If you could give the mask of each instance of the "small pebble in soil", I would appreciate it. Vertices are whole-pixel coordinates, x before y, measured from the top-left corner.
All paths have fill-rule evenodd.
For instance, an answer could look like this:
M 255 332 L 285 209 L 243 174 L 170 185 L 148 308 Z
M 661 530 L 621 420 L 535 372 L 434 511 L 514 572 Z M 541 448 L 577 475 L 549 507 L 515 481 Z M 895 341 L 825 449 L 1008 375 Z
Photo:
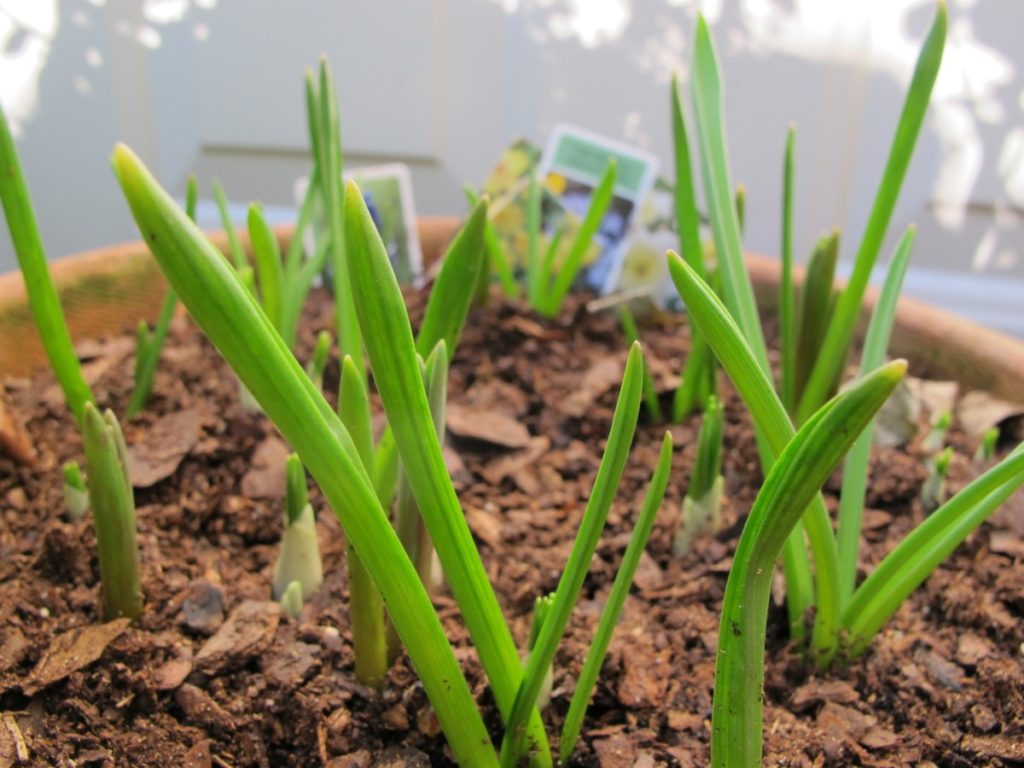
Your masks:
M 189 593 L 182 605 L 182 622 L 187 629 L 202 635 L 210 635 L 220 627 L 224 618 L 224 596 L 222 590 L 218 587 L 205 580 L 199 580 L 192 583 L 189 588 Z

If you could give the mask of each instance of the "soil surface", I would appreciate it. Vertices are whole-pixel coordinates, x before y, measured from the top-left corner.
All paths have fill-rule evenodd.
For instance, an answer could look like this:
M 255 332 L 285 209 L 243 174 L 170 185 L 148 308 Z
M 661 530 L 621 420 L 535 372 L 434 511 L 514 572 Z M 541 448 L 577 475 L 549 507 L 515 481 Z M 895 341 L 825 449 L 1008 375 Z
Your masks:
M 402 657 L 379 695 L 356 682 L 349 624 L 343 533 L 318 492 L 312 488 L 326 581 L 295 621 L 270 602 L 270 575 L 282 526 L 283 460 L 288 450 L 266 418 L 240 408 L 235 377 L 190 322 L 179 316 L 163 355 L 149 408 L 126 426 L 136 491 L 145 611 L 139 623 L 100 623 L 98 573 L 92 520 L 64 521 L 60 463 L 83 456 L 77 431 L 50 373 L 4 383 L 5 399 L 39 451 L 33 470 L 0 458 L 0 766 L 400 766 L 449 765 L 450 755 L 415 673 Z M 1024 508 L 1019 496 L 965 543 L 896 614 L 865 656 L 826 675 L 815 675 L 787 645 L 785 609 L 777 598 L 769 616 L 766 684 L 765 763 L 790 766 L 996 766 L 1024 764 Z M 613 315 L 591 315 L 574 296 L 558 321 L 541 322 L 530 311 L 495 298 L 490 308 L 474 310 L 451 370 L 447 460 L 471 529 L 517 640 L 526 640 L 534 598 L 554 589 L 580 520 L 608 429 L 627 347 Z M 723 379 L 726 408 L 723 525 L 679 559 L 670 550 L 692 464 L 699 417 L 670 428 L 677 444 L 669 489 L 602 672 L 574 765 L 707 765 L 718 614 L 736 539 L 760 481 L 755 443 L 745 410 Z M 663 425 L 651 424 L 644 413 L 614 508 L 555 665 L 548 731 L 556 735 L 657 456 Z M 918 496 L 925 476 L 919 448 L 875 450 L 864 529 L 863 564 L 872 567 L 924 516 Z M 79 346 L 97 400 L 123 414 L 131 389 L 135 337 L 128 334 Z M 666 317 L 642 333 L 665 409 L 689 344 L 683 320 Z M 500 737 L 498 716 L 453 601 L 442 593 L 435 602 L 496 738 Z M 969 442 L 954 424 L 953 491 L 976 473 Z M 331 324 L 325 301 L 313 296 L 303 329 L 300 356 L 304 361 L 316 331 Z M 334 361 L 324 381 L 333 403 L 338 374 Z M 826 501 L 834 509 L 839 478 L 828 483 Z M 423 299 L 411 298 L 415 318 Z

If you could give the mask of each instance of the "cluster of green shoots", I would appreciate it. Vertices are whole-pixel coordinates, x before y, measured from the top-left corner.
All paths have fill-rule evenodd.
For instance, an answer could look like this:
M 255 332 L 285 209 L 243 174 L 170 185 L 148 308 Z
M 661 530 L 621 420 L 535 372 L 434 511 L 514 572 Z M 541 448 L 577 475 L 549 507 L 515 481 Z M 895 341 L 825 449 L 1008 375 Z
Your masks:
M 49 272 L 45 251 L 21 165 L 5 114 L 0 108 L 0 195 L 20 269 L 24 277 L 31 310 L 48 356 L 69 407 L 79 426 L 83 443 L 88 484 L 76 462 L 69 462 L 64 468 L 64 491 L 67 515 L 73 520 L 82 519 L 91 507 L 98 551 L 103 617 L 108 620 L 123 617 L 135 619 L 141 615 L 143 603 L 139 572 L 139 559 L 133 488 L 128 472 L 127 451 L 121 427 L 112 411 L 100 412 L 75 354 L 56 290 Z
M 715 766 L 760 766 L 765 623 L 775 561 L 782 558 L 792 642 L 806 649 L 809 662 L 820 668 L 860 655 L 907 596 L 1024 481 L 1024 445 L 1015 450 L 948 500 L 940 487 L 932 494 L 935 510 L 858 585 L 858 552 L 874 414 L 904 372 L 904 362 L 884 363 L 895 310 L 914 240 L 913 227 L 902 236 L 892 256 L 880 298 L 872 312 L 860 361 L 860 378 L 833 399 L 847 359 L 868 280 L 877 259 L 939 69 L 946 34 L 946 8 L 941 2 L 921 51 L 874 203 L 847 285 L 833 297 L 833 280 L 839 233 L 828 233 L 817 245 L 797 308 L 792 249 L 794 130 L 786 137 L 782 206 L 782 277 L 779 300 L 781 371 L 776 389 L 750 280 L 743 261 L 741 229 L 727 158 L 720 69 L 708 27 L 698 18 L 690 83 L 701 172 L 717 264 L 704 263 L 686 126 L 676 84 L 672 88 L 677 179 L 676 200 L 682 256 L 669 252 L 669 271 L 692 320 L 694 349 L 683 377 L 697 383 L 715 374 L 690 368 L 714 365 L 704 345 L 727 373 L 753 418 L 765 481 L 742 532 L 728 580 L 722 613 L 714 694 L 712 761 Z M 844 456 L 843 483 L 835 528 L 818 489 Z M 934 459 L 933 475 L 943 478 L 949 449 Z M 716 419 L 714 399 L 704 399 L 706 419 Z M 705 468 L 693 480 L 703 490 L 711 473 Z
M 559 314 L 567 295 L 574 285 L 592 247 L 594 239 L 614 197 L 617 163 L 612 157 L 595 187 L 587 210 L 567 247 L 563 249 L 563 239 L 570 226 L 564 219 L 551 234 L 545 248 L 543 226 L 543 187 L 534 170 L 529 177 L 525 192 L 526 224 L 526 245 L 524 279 L 526 301 L 533 310 L 545 317 L 554 317 Z M 510 258 L 493 223 L 488 221 L 485 236 L 485 245 L 488 258 L 478 282 L 478 298 L 485 299 L 492 272 L 497 274 L 504 293 L 510 298 L 519 297 L 520 290 Z M 470 205 L 476 205 L 479 196 L 468 186 L 465 190 Z
M 441 454 L 449 356 L 454 352 L 485 263 L 487 201 L 479 201 L 447 252 L 416 337 L 385 250 L 357 186 L 340 187 L 340 147 L 334 91 L 326 66 L 321 68 L 319 82 L 308 87 L 314 155 L 321 202 L 328 218 L 327 253 L 332 269 L 342 373 L 337 410 L 327 404 L 319 388 L 299 365 L 264 301 L 257 301 L 243 270 L 233 268 L 195 227 L 126 147 L 116 149 L 114 168 L 139 228 L 178 297 L 235 371 L 243 385 L 292 446 L 339 519 L 349 542 L 350 606 L 358 677 L 378 686 L 402 643 L 417 670 L 459 763 L 515 765 L 527 755 L 539 766 L 552 762 L 537 704 L 597 545 L 629 452 L 640 407 L 644 364 L 639 344 L 630 350 L 605 452 L 578 534 L 557 590 L 540 604 L 525 665 L 516 648 L 459 505 Z M 667 485 L 673 445 L 667 436 L 558 744 L 563 761 L 571 754 L 614 627 Z M 428 595 L 435 579 L 434 552 L 474 642 L 506 726 L 500 752 L 495 750 Z M 308 582 L 300 567 L 311 566 L 308 586 L 314 589 L 318 567 L 308 559 L 292 567 L 291 540 L 309 536 L 303 477 L 296 459 L 289 460 L 286 541 L 275 569 L 274 590 L 289 611 L 299 610 Z M 370 417 L 367 359 L 388 421 L 386 430 L 374 441 Z
M 367 685 L 379 686 L 403 646 L 417 670 L 458 763 L 469 765 L 552 765 L 551 747 L 540 716 L 554 658 L 583 585 L 626 463 L 643 400 L 653 418 L 661 418 L 661 405 L 641 352 L 635 320 L 626 308 L 620 317 L 631 344 L 604 453 L 572 549 L 555 593 L 538 597 L 527 646 L 516 649 L 441 456 L 448 373 L 470 305 L 487 291 L 493 271 L 509 296 L 520 289 L 488 215 L 488 204 L 468 190 L 472 211 L 448 250 L 415 336 L 384 245 L 355 183 L 342 184 L 339 113 L 325 64 L 305 89 L 314 167 L 296 232 L 284 258 L 257 205 L 250 208 L 249 231 L 255 271 L 240 243 L 229 239 L 229 263 L 125 146 L 114 150 L 113 168 L 141 233 L 183 305 L 295 451 L 287 463 L 284 537 L 273 577 L 273 595 L 294 616 L 322 579 L 313 511 L 307 500 L 307 469 L 346 533 L 356 674 Z M 737 545 L 722 608 L 713 708 L 712 764 L 749 767 L 760 765 L 765 631 L 774 564 L 782 557 L 791 638 L 819 669 L 861 654 L 906 597 L 1024 481 L 1024 445 L 947 500 L 937 493 L 934 511 L 858 585 L 858 551 L 874 416 L 907 370 L 904 361 L 884 362 L 895 309 L 915 237 L 911 228 L 896 247 L 865 338 L 858 378 L 837 394 L 869 276 L 875 265 L 936 77 L 945 40 L 946 10 L 940 5 L 915 70 L 882 181 L 847 285 L 836 296 L 833 286 L 840 235 L 830 232 L 816 246 L 798 304 L 792 254 L 794 131 L 786 139 L 782 204 L 781 369 L 776 387 L 742 250 L 743 192 L 732 185 L 727 157 L 720 70 L 707 25 L 698 18 L 691 86 L 701 173 L 714 245 L 714 259 L 703 247 L 686 123 L 676 82 L 671 88 L 680 253 L 668 255 L 669 271 L 692 320 L 692 346 L 671 411 L 678 422 L 698 406 L 704 413 L 676 551 L 686 550 L 701 527 L 715 525 L 721 507 L 723 410 L 717 394 L 720 365 L 752 415 L 765 478 Z M 99 415 L 77 364 L 53 288 L 10 137 L 3 123 L 1 193 L 38 324 L 69 404 L 82 426 L 107 615 L 137 616 L 141 608 L 130 481 L 125 470 L 123 437 L 112 414 Z M 674 446 L 668 434 L 578 681 L 556 747 L 562 763 L 572 754 L 613 631 L 666 489 Z M 535 177 L 527 190 L 526 300 L 542 315 L 557 315 L 611 199 L 616 173 L 611 164 L 566 256 L 556 268 L 561 231 L 540 254 L 541 192 Z M 325 262 L 331 267 L 341 374 L 337 407 L 325 401 L 321 384 L 332 336 L 322 332 L 305 371 L 293 355 L 299 313 L 314 275 Z M 429 596 L 446 579 L 479 656 L 502 720 L 502 741 L 496 750 Z M 845 459 L 841 499 L 835 527 L 820 493 L 822 484 Z M 317 209 L 327 222 L 311 258 L 303 259 L 300 241 Z M 68 507 L 83 508 L 81 472 L 69 465 L 65 470 Z M 370 411 L 371 380 L 388 422 L 375 440 Z M 140 337 L 140 356 L 162 337 L 159 325 Z M 994 452 L 996 433 L 979 449 L 985 460 Z

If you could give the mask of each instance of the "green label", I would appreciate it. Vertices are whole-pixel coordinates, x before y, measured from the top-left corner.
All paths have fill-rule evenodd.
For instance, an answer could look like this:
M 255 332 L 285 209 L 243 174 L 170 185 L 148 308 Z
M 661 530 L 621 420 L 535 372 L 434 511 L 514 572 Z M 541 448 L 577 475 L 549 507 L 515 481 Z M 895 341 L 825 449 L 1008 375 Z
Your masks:
M 592 178 L 595 183 L 603 174 L 610 159 L 615 158 L 617 162 L 616 175 L 616 189 L 625 190 L 635 198 L 640 191 L 647 169 L 647 164 L 635 157 L 618 152 L 573 135 L 565 134 L 560 140 L 556 149 L 552 165 L 558 169 L 573 176 L 584 174 Z

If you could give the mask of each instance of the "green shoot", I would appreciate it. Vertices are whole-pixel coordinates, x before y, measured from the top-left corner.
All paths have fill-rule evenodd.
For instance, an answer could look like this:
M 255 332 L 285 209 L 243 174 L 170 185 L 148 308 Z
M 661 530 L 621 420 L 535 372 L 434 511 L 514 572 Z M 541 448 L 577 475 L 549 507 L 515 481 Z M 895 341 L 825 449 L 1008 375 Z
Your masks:
M 797 315 L 794 396 L 799 399 L 820 351 L 834 305 L 834 278 L 839 246 L 839 230 L 834 230 L 818 239 L 809 261 L 804 283 L 800 292 Z
M 673 397 L 673 422 L 680 423 L 691 413 L 698 403 L 706 404 L 708 398 L 717 391 L 717 369 L 713 353 L 707 343 L 691 324 L 691 350 L 685 363 L 682 377 Z
M 225 190 L 219 180 L 215 179 L 212 184 L 212 190 L 228 243 L 228 254 L 243 283 L 250 291 L 254 291 L 254 284 L 255 276 L 230 215 L 228 201 Z
M 438 341 L 444 341 L 448 350 L 456 350 L 474 293 L 465 289 L 466 285 L 475 286 L 485 262 L 484 233 L 486 227 L 488 206 L 486 200 L 480 200 L 471 212 L 466 222 L 456 235 L 444 256 L 443 264 L 430 295 L 422 324 L 416 342 L 416 351 L 424 358 L 431 354 Z
M 366 685 L 379 690 L 387 673 L 388 663 L 383 603 L 366 567 L 350 541 L 347 554 L 350 600 L 350 609 L 357 678 Z M 351 356 L 346 355 L 342 362 L 338 411 L 343 424 L 351 436 L 363 468 L 369 473 L 374 464 L 372 426 L 369 399 L 365 384 L 365 372 L 359 369 Z
M 30 307 L 46 353 L 70 409 L 81 425 L 86 403 L 95 403 L 92 393 L 83 376 L 47 264 L 47 259 L 36 217 L 19 158 L 5 113 L 0 107 L 0 196 L 12 242 L 25 283 Z
M 707 279 L 703 256 L 703 247 L 700 235 L 700 216 L 697 208 L 688 138 L 684 115 L 679 96 L 678 77 L 673 75 L 670 90 L 675 173 L 674 206 L 679 236 L 680 254 L 702 279 Z M 687 358 L 679 386 L 674 394 L 672 420 L 679 424 L 699 402 L 703 404 L 702 392 L 706 389 L 712 394 L 715 390 L 715 367 L 714 356 L 699 333 L 691 325 L 691 353 Z
M 716 532 L 721 526 L 721 506 L 724 487 L 724 479 L 721 474 L 722 441 L 724 413 L 722 403 L 712 395 L 705 410 L 699 435 L 697 451 L 693 472 L 683 504 L 681 524 L 673 540 L 673 551 L 679 557 L 690 550 L 693 539 L 709 525 Z
M 314 167 L 311 174 L 293 233 L 284 258 L 280 321 L 279 330 L 288 347 L 294 349 L 296 340 L 299 317 L 315 276 L 323 272 L 327 260 L 329 241 L 323 240 L 316 244 L 308 261 L 303 261 L 304 235 L 311 225 L 313 210 L 319 199 L 319 184 L 318 175 Z
M 601 224 L 613 198 L 616 176 L 616 160 L 611 158 L 604 173 L 594 189 L 587 211 L 564 260 L 556 275 L 551 275 L 552 265 L 549 263 L 540 278 L 544 293 L 543 298 L 533 306 L 543 315 L 550 317 L 557 315 L 565 298 L 583 265 L 583 260 Z
M 330 354 L 332 339 L 329 331 L 321 330 L 317 337 L 312 355 L 306 366 L 306 372 L 312 382 L 317 389 L 322 390 L 323 386 L 323 377 Z
M 630 350 L 606 446 L 576 538 L 555 594 L 555 599 L 529 659 L 510 714 L 506 720 L 506 730 L 501 749 L 502 765 L 508 767 L 515 766 L 523 755 L 542 746 L 534 741 L 527 750 L 527 718 L 534 709 L 542 686 L 545 672 L 550 666 L 573 608 L 577 600 L 617 489 L 633 437 L 638 417 L 642 387 L 643 356 L 639 343 L 634 343 Z
M 1000 430 L 997 425 L 985 431 L 981 441 L 974 455 L 974 461 L 977 463 L 982 463 L 990 461 L 995 455 L 1000 435 Z
M 763 458 L 769 468 L 795 434 L 793 425 L 773 387 L 768 374 L 760 365 L 729 312 L 713 292 L 678 255 L 670 252 L 668 261 L 670 274 L 694 322 L 708 341 L 751 413 L 756 429 L 765 439 Z M 791 630 L 798 641 L 802 639 L 803 609 L 794 610 L 794 604 L 811 606 L 816 593 L 817 600 L 812 647 L 817 663 L 827 666 L 837 649 L 839 615 L 837 553 L 830 520 L 821 497 L 815 496 L 802 521 L 810 543 L 816 568 L 814 586 L 811 586 L 809 572 L 797 582 L 787 581 L 787 601 L 789 605 Z M 799 553 L 807 560 L 801 535 L 797 541 Z M 802 591 L 797 602 L 791 589 L 794 585 Z M 791 536 L 785 547 L 791 547 L 796 536 Z
M 554 593 L 549 594 L 535 599 L 531 625 L 527 641 L 526 650 L 528 653 L 533 650 L 540 635 L 540 632 L 554 602 Z
M 136 359 L 133 391 L 125 414 L 127 419 L 132 419 L 141 412 L 152 390 L 154 375 L 160 352 L 167 335 L 178 300 L 172 291 L 168 291 L 162 304 L 155 328 L 151 330 L 146 320 L 140 320 L 136 332 Z
M 541 267 L 540 246 L 541 222 L 541 206 L 542 190 L 535 171 L 531 173 L 526 192 L 526 225 L 527 233 L 526 296 L 529 303 L 532 307 L 538 307 L 542 300 L 544 285 Z
M 440 622 L 379 501 L 350 434 L 310 381 L 234 272 L 127 148 L 119 145 L 112 161 L 134 218 L 166 276 L 193 317 L 255 397 L 312 474 L 384 598 L 392 621 L 406 646 L 451 747 L 455 761 L 464 764 L 495 765 L 495 757 L 489 736 Z M 506 686 L 516 688 L 522 669 L 509 634 L 510 656 Z M 503 691 L 500 675 L 490 675 L 494 691 Z M 382 267 L 391 270 L 381 245 Z M 376 304 L 376 287 L 365 298 Z M 362 213 L 372 231 L 373 225 L 364 206 Z
M 702 279 L 707 279 L 703 259 L 703 247 L 700 235 L 700 218 L 697 207 L 689 145 L 685 121 L 679 94 L 678 77 L 673 73 L 670 89 L 675 173 L 674 204 L 680 244 L 680 254 Z
M 293 453 L 286 460 L 285 520 L 280 549 L 274 566 L 272 578 L 272 595 L 275 600 L 283 601 L 285 594 L 292 584 L 299 584 L 300 607 L 322 583 L 323 575 L 314 511 L 308 501 L 305 473 L 299 456 Z
M 337 98 L 332 76 L 326 58 L 321 58 L 318 84 L 313 84 L 313 74 L 307 74 L 307 93 L 311 95 L 310 114 L 314 156 L 323 206 L 329 222 L 330 258 L 336 314 L 336 334 L 341 355 L 351 355 L 358 371 L 366 371 L 360 325 L 356 314 L 346 261 L 342 182 L 343 164 Z
M 939 1 L 936 6 L 935 16 L 918 58 L 890 150 L 889 155 L 847 286 L 839 298 L 825 338 L 798 407 L 797 420 L 803 421 L 826 399 L 827 393 L 842 372 L 866 288 L 890 221 L 920 130 L 942 59 L 946 39 L 947 13 L 945 2 Z
M 944 409 L 937 414 L 931 424 L 930 430 L 921 442 L 921 450 L 929 453 L 933 453 L 941 450 L 945 444 L 948 431 L 952 422 L 952 414 L 948 409 Z
M 444 339 L 450 360 L 454 353 L 472 303 L 473 294 L 466 295 L 465 285 L 475 285 L 477 270 L 482 269 L 482 252 L 480 245 L 478 226 L 481 220 L 486 220 L 486 200 L 482 199 L 452 241 L 441 262 L 441 267 L 433 285 L 420 329 L 416 337 L 416 350 L 421 358 L 428 357 L 439 341 Z M 388 426 L 381 437 L 375 455 L 374 483 L 383 504 L 389 505 L 396 492 L 398 481 L 398 456 L 393 434 Z
M 163 345 L 166 339 L 177 303 L 177 298 L 172 289 L 168 288 L 155 326 L 151 331 L 146 321 L 140 321 L 137 330 L 137 344 L 133 391 L 124 416 L 129 420 L 141 412 L 151 393 L 156 368 Z M 198 191 L 195 176 L 190 174 L 186 189 L 186 214 L 194 221 L 198 195 Z
M 256 270 L 260 301 L 269 319 L 280 334 L 282 328 L 282 297 L 284 274 L 282 259 L 277 239 L 263 215 L 261 207 L 254 202 L 248 209 L 248 229 Z
M 745 227 L 746 201 L 746 188 L 744 183 L 738 183 L 736 189 L 734 200 L 734 204 L 736 209 L 737 223 L 741 237 L 744 233 Z
M 779 301 L 780 350 L 781 354 L 780 393 L 783 403 L 790 414 L 794 412 L 797 403 L 796 376 L 796 361 L 797 357 L 795 315 L 795 298 L 793 276 L 793 199 L 795 152 L 795 127 L 791 125 L 787 133 L 783 167 L 783 181 L 781 239 L 781 272 Z
M 720 69 L 712 39 L 703 16 L 698 16 L 694 49 L 692 77 L 692 92 L 706 197 L 718 261 L 724 302 L 735 319 L 762 369 L 769 370 L 766 348 L 749 275 L 743 257 L 741 230 L 729 167 L 724 120 L 724 107 Z
M 535 647 L 544 623 L 550 614 L 554 601 L 555 593 L 535 598 L 532 620 L 526 650 L 523 655 L 524 663 L 528 663 L 529 657 Z M 537 705 L 540 710 L 546 709 L 550 701 L 550 695 L 553 683 L 553 666 L 549 666 L 546 671 L 539 695 Z
M 577 741 L 585 713 L 595 686 L 616 624 L 621 612 L 666 490 L 671 467 L 673 446 L 670 434 L 666 433 L 663 440 L 658 462 L 653 474 L 639 514 L 621 563 L 613 582 L 609 596 L 579 676 L 565 720 L 559 741 L 560 762 L 566 766 Z
M 649 417 L 654 422 L 662 422 L 662 411 L 655 382 L 649 368 L 645 365 L 644 371 L 643 394 Z M 619 309 L 619 317 L 624 333 L 629 344 L 639 343 L 639 332 L 635 318 L 628 304 L 623 304 Z
M 290 524 L 299 520 L 309 503 L 305 470 L 297 454 L 293 453 L 286 458 L 285 473 L 285 524 Z
M 78 462 L 70 461 L 63 465 L 63 494 L 66 516 L 70 522 L 80 521 L 88 511 L 90 506 L 88 490 Z
M 99 559 L 104 620 L 126 617 L 135 620 L 142 614 L 143 598 L 139 577 L 139 559 L 133 489 L 128 473 L 127 452 L 122 431 L 112 411 L 106 410 L 102 415 L 91 402 L 85 404 L 83 415 L 83 437 L 89 481 L 89 498 L 93 513 Z
M 718 768 L 754 768 L 761 765 L 765 627 L 775 562 L 795 525 L 848 448 L 889 395 L 906 371 L 905 361 L 895 361 L 866 376 L 814 414 L 785 447 L 766 478 L 740 536 L 726 588 L 720 624 L 713 705 L 712 740 L 712 765 Z
M 447 472 L 433 423 L 404 302 L 384 247 L 357 186 L 349 181 L 345 187 L 346 249 L 355 304 L 377 386 L 402 464 L 450 585 L 491 684 L 499 710 L 507 718 L 523 674 L 513 638 L 502 615 Z M 531 718 L 531 730 L 538 744 L 543 740 L 542 722 L 536 712 Z M 463 285 L 463 291 L 476 285 L 472 279 Z M 419 344 L 427 337 L 421 328 Z M 403 636 L 408 649 L 409 637 Z
M 938 454 L 927 461 L 928 476 L 922 486 L 921 493 L 921 501 L 926 512 L 930 512 L 936 509 L 947 500 L 946 480 L 953 453 L 952 447 L 947 447 Z
M 864 652 L 875 635 L 901 604 L 979 525 L 1024 484 L 1024 444 L 1020 444 L 1009 456 L 976 479 L 929 516 L 892 551 L 883 560 L 858 588 L 843 614 L 843 624 L 847 634 L 847 653 L 852 658 Z
M 503 291 L 508 298 L 517 298 L 519 291 L 506 251 L 497 230 L 489 218 L 485 226 L 484 241 L 492 272 L 496 272 Z M 481 198 L 470 185 L 465 185 L 464 190 L 467 201 L 471 208 L 475 208 Z
M 698 14 L 694 50 L 692 84 L 694 109 L 697 122 L 705 190 L 718 261 L 717 273 L 721 282 L 721 296 L 761 370 L 771 380 L 766 346 L 750 279 L 743 256 L 741 227 L 735 202 L 727 152 L 721 73 L 714 45 L 704 18 Z M 783 551 L 783 566 L 786 582 L 791 631 L 798 642 L 803 636 L 803 618 L 814 599 L 811 586 L 811 572 L 801 530 L 796 529 Z M 830 526 L 821 506 L 821 513 L 815 512 L 806 519 L 805 525 L 817 525 L 818 533 L 806 532 L 815 548 L 825 548 L 825 527 L 831 539 Z M 771 449 L 768 444 L 769 436 L 759 427 L 755 426 L 763 472 L 767 472 L 778 449 Z M 836 618 L 838 607 L 833 605 L 823 613 L 820 604 L 815 623 L 819 640 L 824 642 L 823 628 Z M 819 569 L 817 576 L 819 583 L 830 579 L 830 574 Z
M 428 531 L 419 512 L 407 477 L 400 471 L 399 488 L 396 507 L 396 528 L 409 556 L 413 560 L 422 581 L 429 591 L 435 587 L 432 577 L 434 551 Z M 447 346 L 442 338 L 424 364 L 424 383 L 434 428 L 439 443 L 443 445 L 445 432 L 445 411 L 447 395 L 448 365 Z
M 861 528 L 862 512 L 864 507 L 869 463 L 874 427 L 873 421 L 856 440 L 845 461 L 838 516 L 837 543 L 840 573 L 840 595 L 843 605 L 848 604 L 855 586 Z M 909 263 L 916 231 L 911 227 L 902 238 L 894 253 L 880 298 L 872 314 L 865 340 L 860 366 L 860 375 L 863 376 L 883 363 L 888 346 L 898 300 Z
M 287 587 L 279 600 L 282 611 L 287 615 L 294 619 L 299 619 L 303 605 L 302 584 L 298 581 L 293 581 Z

